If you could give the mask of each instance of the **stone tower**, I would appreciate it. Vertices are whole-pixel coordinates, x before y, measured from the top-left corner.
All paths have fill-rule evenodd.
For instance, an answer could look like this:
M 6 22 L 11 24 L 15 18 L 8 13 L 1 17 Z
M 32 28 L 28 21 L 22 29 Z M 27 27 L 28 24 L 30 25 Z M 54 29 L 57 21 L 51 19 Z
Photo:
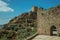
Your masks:
M 38 9 L 36 6 L 32 6 L 32 12 L 37 12 L 37 8 Z

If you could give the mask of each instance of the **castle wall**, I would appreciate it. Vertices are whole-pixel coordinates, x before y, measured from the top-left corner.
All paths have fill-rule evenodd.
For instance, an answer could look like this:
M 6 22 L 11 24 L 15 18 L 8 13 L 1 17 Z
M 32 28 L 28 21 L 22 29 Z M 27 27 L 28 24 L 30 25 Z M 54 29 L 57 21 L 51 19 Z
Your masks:
M 37 15 L 37 19 L 38 25 L 37 23 L 38 29 L 39 34 L 44 35 L 50 35 L 50 31 L 52 30 L 50 30 L 53 25 L 57 28 L 57 32 L 58 34 L 56 35 L 60 35 L 60 17 L 59 19 L 60 15 L 59 17 L 60 14 L 57 15 L 50 12 L 50 13 L 49 15 L 49 11 L 45 11 L 41 10 L 43 11 L 39 10 L 38 9 Z

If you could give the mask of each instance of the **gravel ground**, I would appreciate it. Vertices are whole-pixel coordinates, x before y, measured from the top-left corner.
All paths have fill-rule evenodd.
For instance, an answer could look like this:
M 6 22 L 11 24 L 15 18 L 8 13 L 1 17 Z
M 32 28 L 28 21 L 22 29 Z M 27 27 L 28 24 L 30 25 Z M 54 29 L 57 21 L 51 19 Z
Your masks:
M 37 36 L 33 39 L 31 40 L 60 40 L 60 37 L 52 36 L 40 35 Z

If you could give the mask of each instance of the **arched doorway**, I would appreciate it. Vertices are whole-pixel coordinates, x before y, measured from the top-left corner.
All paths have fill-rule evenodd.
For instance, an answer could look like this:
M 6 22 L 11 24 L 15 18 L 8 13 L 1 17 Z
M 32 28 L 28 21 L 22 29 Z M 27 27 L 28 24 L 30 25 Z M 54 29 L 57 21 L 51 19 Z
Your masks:
M 51 26 L 50 31 L 50 35 L 53 36 L 57 36 L 58 32 L 57 34 L 57 28 L 55 26 Z

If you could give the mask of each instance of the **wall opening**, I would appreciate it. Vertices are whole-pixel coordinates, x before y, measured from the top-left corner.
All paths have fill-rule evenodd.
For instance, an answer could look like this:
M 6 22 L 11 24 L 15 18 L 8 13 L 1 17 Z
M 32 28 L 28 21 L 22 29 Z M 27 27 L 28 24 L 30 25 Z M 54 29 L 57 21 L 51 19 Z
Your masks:
M 51 26 L 50 31 L 50 35 L 53 36 L 57 36 L 58 32 L 57 34 L 57 28 L 55 26 Z

